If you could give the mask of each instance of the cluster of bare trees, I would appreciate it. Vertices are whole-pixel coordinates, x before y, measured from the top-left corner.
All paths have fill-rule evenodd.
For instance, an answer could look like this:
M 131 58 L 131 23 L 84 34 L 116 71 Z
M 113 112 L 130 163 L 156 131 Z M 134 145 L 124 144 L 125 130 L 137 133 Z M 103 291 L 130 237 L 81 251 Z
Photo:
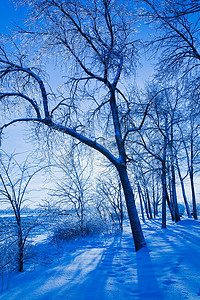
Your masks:
M 53 160 L 53 164 L 50 166 L 51 170 L 52 184 L 48 194 L 48 198 L 44 201 L 43 210 L 48 212 L 49 218 L 53 216 L 57 225 L 59 217 L 62 225 L 58 227 L 54 240 L 57 236 L 64 240 L 68 240 L 76 235 L 82 237 L 100 232 L 112 230 L 114 226 L 120 230 L 122 230 L 123 215 L 122 210 L 122 205 L 121 186 L 119 185 L 117 192 L 114 185 L 118 184 L 119 179 L 116 173 L 109 181 L 109 178 L 104 178 L 105 174 L 100 168 L 97 174 L 93 169 L 92 156 L 88 149 L 72 143 L 72 147 L 68 146 L 64 151 L 58 151 L 57 154 L 52 156 Z M 115 195 L 121 195 L 116 198 Z
M 148 123 L 144 127 L 137 142 L 146 154 L 155 160 L 160 167 L 162 187 L 162 226 L 166 228 L 166 203 L 167 203 L 173 220 L 180 221 L 180 216 L 177 203 L 177 198 L 176 185 L 178 176 L 181 186 L 183 198 L 188 216 L 191 216 L 187 198 L 185 191 L 184 178 L 188 175 L 190 183 L 192 210 L 193 217 L 197 220 L 197 213 L 194 174 L 198 173 L 199 153 L 199 81 L 198 73 L 199 69 L 199 17 L 200 7 L 198 1 L 186 1 L 184 4 L 179 1 L 148 1 L 143 1 L 145 7 L 142 13 L 156 30 L 155 35 L 148 45 L 158 56 L 157 70 L 154 83 L 148 86 L 146 97 L 150 98 L 154 97 L 148 116 Z M 151 163 L 151 168 L 156 164 Z
M 25 154 L 15 154 L 9 155 L 3 152 L 1 153 L 0 162 L 0 201 L 1 205 L 0 222 L 0 245 L 2 290 L 3 288 L 3 278 L 5 271 L 17 270 L 21 273 L 24 269 L 24 261 L 34 260 L 29 248 L 37 235 L 40 236 L 42 230 L 48 238 L 47 241 L 54 242 L 68 241 L 75 238 L 90 235 L 102 233 L 109 233 L 115 230 L 122 230 L 122 225 L 124 217 L 123 210 L 123 203 L 121 187 L 116 172 L 111 176 L 103 179 L 103 170 L 99 171 L 95 178 L 91 162 L 92 158 L 86 149 L 72 143 L 72 148 L 68 147 L 64 152 L 57 151 L 55 155 L 51 155 L 51 164 L 42 162 L 38 165 L 38 159 L 34 164 L 29 155 L 23 162 Z M 45 177 L 47 185 L 49 185 L 47 195 L 45 198 L 39 200 L 37 204 L 33 202 L 31 191 L 35 193 L 40 199 L 42 186 L 38 183 Z M 28 209 L 30 203 L 34 204 L 35 209 Z M 33 178 L 37 179 L 35 184 L 31 185 Z M 20 155 L 23 163 L 18 162 Z
M 47 131 L 49 137 L 53 134 L 65 137 L 69 136 L 96 151 L 106 160 L 114 167 L 119 177 L 119 182 L 100 183 L 99 188 L 102 192 L 102 207 L 106 208 L 103 195 L 110 199 L 110 203 L 121 219 L 123 215 L 121 189 L 122 188 L 135 245 L 137 251 L 146 245 L 137 212 L 133 187 L 137 189 L 143 214 L 143 205 L 149 218 L 156 216 L 162 190 L 162 226 L 166 228 L 166 204 L 175 222 L 180 220 L 176 188 L 178 175 L 181 183 L 184 200 L 189 217 L 190 215 L 189 206 L 185 191 L 183 171 L 189 174 L 192 194 L 193 216 L 197 218 L 194 178 L 195 167 L 198 171 L 199 77 L 199 15 L 200 7 L 198 1 L 185 1 L 184 4 L 178 0 L 141 0 L 124 2 L 115 0 L 75 1 L 56 0 L 38 1 L 26 0 L 25 4 L 30 6 L 31 15 L 29 25 L 25 28 L 18 28 L 15 54 L 9 44 L 0 44 L 0 72 L 1 88 L 0 92 L 1 108 L 1 134 L 7 127 L 19 122 L 30 123 L 37 133 L 43 129 Z M 141 45 L 143 45 L 158 57 L 157 68 L 155 78 L 142 95 L 133 88 L 133 78 Z M 73 185 L 58 183 L 58 193 L 60 198 L 66 197 L 70 198 L 82 227 L 84 222 L 84 212 L 86 205 L 79 190 L 81 185 L 84 191 L 85 177 L 79 182 L 72 178 Z M 60 78 L 59 88 L 55 91 L 49 87 L 48 78 L 44 74 L 44 65 L 49 65 L 51 59 L 61 66 L 60 72 L 65 76 Z M 142 42 L 142 32 L 139 40 L 136 30 L 141 20 L 145 20 L 154 29 L 155 35 L 150 41 Z M 61 167 L 65 173 L 67 164 L 63 165 L 61 160 Z M 70 163 L 75 166 L 73 159 Z
M 197 220 L 197 212 L 195 186 L 194 175 L 198 174 L 199 154 L 199 141 L 198 110 L 193 111 L 191 111 L 191 102 L 187 103 L 186 99 L 179 86 L 165 88 L 158 93 L 154 86 L 149 86 L 147 92 L 147 97 L 152 97 L 152 93 L 156 95 L 152 103 L 146 118 L 147 121 L 139 133 L 127 141 L 129 149 L 133 151 L 129 151 L 129 159 L 136 165 L 135 173 L 135 179 L 140 200 L 144 198 L 143 202 L 146 213 L 148 219 L 156 215 L 159 203 L 162 204 L 162 227 L 166 228 L 166 204 L 169 209 L 172 220 L 180 221 L 180 215 L 178 207 L 178 202 L 184 202 L 185 207 L 188 217 L 192 216 Z M 185 180 L 188 180 L 190 185 L 186 194 Z M 188 201 L 188 195 L 191 200 L 192 201 Z M 177 196 L 177 187 L 179 191 Z M 152 201 L 148 201 L 151 197 Z

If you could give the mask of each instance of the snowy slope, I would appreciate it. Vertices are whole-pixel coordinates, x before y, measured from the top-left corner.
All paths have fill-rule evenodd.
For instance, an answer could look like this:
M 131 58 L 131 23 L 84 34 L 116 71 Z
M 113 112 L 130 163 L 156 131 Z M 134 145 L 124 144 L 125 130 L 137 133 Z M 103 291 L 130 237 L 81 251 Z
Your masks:
M 122 235 L 109 236 L 105 237 L 90 237 L 72 242 L 63 246 L 62 250 L 64 254 L 55 255 L 53 264 L 45 266 L 37 266 L 34 271 L 27 271 L 22 274 L 18 274 L 11 278 L 10 285 L 8 290 L 0 294 L 0 299 L 9 300 L 40 300 L 44 299 L 53 300 L 61 299 L 74 300 L 155 300 L 170 299 L 174 300 L 185 299 L 195 300 L 200 299 L 200 225 L 198 221 L 190 220 L 183 220 L 177 224 L 169 223 L 167 230 L 162 230 L 160 220 L 155 220 L 151 221 L 147 221 L 143 226 L 145 236 L 148 246 L 148 248 L 135 253 L 129 226 L 126 224 L 125 229 Z M 48 253 L 51 255 L 51 245 L 49 245 Z

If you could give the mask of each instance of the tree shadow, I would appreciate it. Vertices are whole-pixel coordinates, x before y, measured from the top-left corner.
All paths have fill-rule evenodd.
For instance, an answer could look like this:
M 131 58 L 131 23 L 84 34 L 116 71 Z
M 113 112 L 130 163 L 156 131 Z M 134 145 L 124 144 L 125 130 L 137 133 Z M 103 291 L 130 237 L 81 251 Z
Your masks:
M 138 286 L 138 300 L 160 300 L 164 299 L 164 297 L 159 288 L 151 259 L 148 248 L 146 247 L 137 252 L 136 255 L 137 268 Z

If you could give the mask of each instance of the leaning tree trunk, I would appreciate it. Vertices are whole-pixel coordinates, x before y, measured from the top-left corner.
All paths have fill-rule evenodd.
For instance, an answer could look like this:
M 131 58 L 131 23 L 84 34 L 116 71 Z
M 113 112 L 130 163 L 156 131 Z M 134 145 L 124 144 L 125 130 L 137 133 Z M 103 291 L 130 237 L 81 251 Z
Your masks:
M 118 160 L 114 163 L 118 171 L 122 186 L 125 198 L 127 209 L 131 227 L 133 237 L 135 246 L 135 250 L 137 251 L 144 247 L 146 244 L 143 233 L 141 227 L 138 215 L 136 208 L 134 196 L 132 188 L 128 177 L 126 165 L 126 155 L 125 151 L 124 140 L 122 137 L 121 127 L 120 124 L 118 108 L 116 101 L 115 94 L 116 83 L 117 83 L 119 77 L 116 77 L 117 82 L 116 80 L 115 84 L 107 84 L 110 91 L 110 106 L 113 120 L 113 124 L 115 133 L 115 137 L 117 148 L 118 148 L 119 156 Z
M 170 201 L 169 196 L 167 190 L 167 186 L 166 189 L 166 199 L 168 206 L 171 216 L 173 222 L 175 219 L 175 213 L 171 202 Z
M 147 218 L 148 219 L 150 219 L 148 208 L 146 199 L 143 193 L 141 187 L 140 190 L 142 198 L 144 205 Z
M 130 222 L 132 232 L 135 245 L 135 250 L 137 251 L 139 250 L 146 245 L 146 244 L 141 227 L 136 207 L 135 202 L 134 196 L 130 182 L 128 176 L 126 166 L 119 165 L 117 169 L 119 174 L 122 185 L 123 190 L 126 202 L 128 214 Z
M 140 189 L 139 183 L 137 184 L 139 197 L 140 202 L 140 206 L 142 217 L 143 222 L 145 222 L 144 212 L 143 207 L 142 201 L 142 197 Z
M 191 218 L 191 215 L 189 205 L 187 199 L 186 193 L 185 191 L 184 180 L 181 174 L 180 168 L 179 166 L 178 159 L 176 156 L 176 164 L 179 177 L 181 184 L 182 194 L 186 209 L 188 217 Z
M 150 201 L 149 192 L 147 188 L 145 188 L 146 195 L 148 208 L 149 214 L 149 218 L 152 219 L 152 213 Z
M 165 161 L 162 161 L 162 228 L 166 228 L 166 204 L 167 202 L 168 206 L 172 219 L 173 222 L 175 218 L 174 214 L 174 211 L 167 192 L 166 175 L 166 170 Z

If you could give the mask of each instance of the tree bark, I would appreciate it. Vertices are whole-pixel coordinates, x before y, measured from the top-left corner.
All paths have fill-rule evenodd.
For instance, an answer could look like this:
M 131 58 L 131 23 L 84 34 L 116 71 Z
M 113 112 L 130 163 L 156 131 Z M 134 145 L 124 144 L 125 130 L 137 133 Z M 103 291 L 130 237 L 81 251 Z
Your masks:
M 156 207 L 155 192 L 155 185 L 154 174 L 152 171 L 152 188 L 153 196 L 152 194 L 153 202 L 153 213 L 155 219 L 156 217 Z
M 147 202 L 149 214 L 149 218 L 152 219 L 152 213 L 150 201 L 148 189 L 146 188 L 145 187 L 146 193 Z
M 17 262 L 18 266 L 17 264 L 17 269 L 19 272 L 23 272 L 23 264 L 24 260 L 23 249 L 24 248 L 23 245 L 23 240 L 21 226 L 18 226 L 18 253 Z
M 135 250 L 137 251 L 144 247 L 146 244 L 141 227 L 138 215 L 136 208 L 134 196 L 130 182 L 128 176 L 126 166 L 118 166 L 118 171 L 122 185 L 123 190 L 126 202 L 131 228 L 135 245 Z
M 173 162 L 171 166 L 172 178 L 172 193 L 174 208 L 175 218 L 175 222 L 177 222 L 181 220 L 180 217 L 178 206 L 177 199 L 176 189 L 175 176 L 175 172 Z
M 193 136 L 193 132 L 192 130 L 191 141 L 191 164 L 189 168 L 190 181 L 191 185 L 192 197 L 193 213 L 193 215 L 194 219 L 198 219 L 197 215 L 196 200 L 194 184 L 194 172 L 193 168 L 194 158 L 194 153 Z
M 194 185 L 193 170 L 192 165 L 189 172 L 190 176 L 191 189 L 192 193 L 192 199 L 193 211 L 193 215 L 194 219 L 198 219 L 197 213 L 196 202 L 195 190 Z
M 140 205 L 142 217 L 143 222 L 145 222 L 144 212 L 143 208 L 142 199 L 140 188 L 139 183 L 137 184 L 139 197 L 140 203 Z
M 166 175 L 165 160 L 163 160 L 162 163 L 162 228 L 166 228 L 166 197 L 167 199 L 166 194 L 167 190 L 166 185 Z
M 171 124 L 171 139 L 170 143 L 171 157 L 171 173 L 172 179 L 171 177 L 172 191 L 172 196 L 174 208 L 175 218 L 175 222 L 181 221 L 178 207 L 177 197 L 176 188 L 176 177 L 174 165 L 174 153 L 173 146 L 174 142 L 173 131 L 173 127 Z
M 151 219 L 150 218 L 148 210 L 147 202 L 143 193 L 141 189 L 141 186 L 140 189 L 141 195 L 144 205 L 147 218 L 147 219 Z
M 168 206 L 171 216 L 173 222 L 175 219 L 175 215 L 173 207 L 170 201 L 169 196 L 167 190 L 167 186 L 166 189 L 166 199 Z
M 179 177 L 181 184 L 181 186 L 183 198 L 185 205 L 188 217 L 191 218 L 190 208 L 189 207 L 186 194 L 183 180 L 180 169 L 178 162 L 177 156 L 176 158 L 176 164 Z
M 163 153 L 162 162 L 162 176 L 161 174 L 162 182 L 162 228 L 166 228 L 166 206 L 167 192 L 166 175 L 166 158 L 167 140 L 167 117 L 165 117 L 165 129 L 166 135 L 164 137 Z

